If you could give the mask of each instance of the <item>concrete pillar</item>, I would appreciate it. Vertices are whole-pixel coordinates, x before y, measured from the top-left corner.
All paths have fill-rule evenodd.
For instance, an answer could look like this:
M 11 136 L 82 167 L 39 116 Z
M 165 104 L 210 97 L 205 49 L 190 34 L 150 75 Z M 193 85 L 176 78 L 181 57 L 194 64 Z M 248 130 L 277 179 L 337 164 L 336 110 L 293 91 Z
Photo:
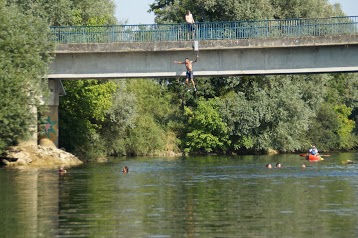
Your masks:
M 58 119 L 59 97 L 60 95 L 64 95 L 64 90 L 61 81 L 57 79 L 49 79 L 48 84 L 50 96 L 49 94 L 49 101 L 47 102 L 48 110 L 42 117 L 43 118 L 40 125 L 39 126 L 39 138 L 37 139 L 41 140 L 42 138 L 46 138 L 51 140 L 57 147 L 58 145 L 58 138 L 59 134 Z

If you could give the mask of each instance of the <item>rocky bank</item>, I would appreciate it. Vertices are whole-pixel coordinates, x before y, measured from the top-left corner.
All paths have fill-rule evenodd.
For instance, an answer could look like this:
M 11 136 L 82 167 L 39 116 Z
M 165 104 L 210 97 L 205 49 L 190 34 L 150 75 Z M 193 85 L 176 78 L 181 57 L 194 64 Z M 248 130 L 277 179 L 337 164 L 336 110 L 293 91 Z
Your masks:
M 51 141 L 47 140 L 42 140 L 39 145 L 24 145 L 26 144 L 11 147 L 0 159 L 0 163 L 6 166 L 20 166 L 43 167 L 69 167 L 79 165 L 84 163 L 72 154 L 65 151 L 57 148 Z

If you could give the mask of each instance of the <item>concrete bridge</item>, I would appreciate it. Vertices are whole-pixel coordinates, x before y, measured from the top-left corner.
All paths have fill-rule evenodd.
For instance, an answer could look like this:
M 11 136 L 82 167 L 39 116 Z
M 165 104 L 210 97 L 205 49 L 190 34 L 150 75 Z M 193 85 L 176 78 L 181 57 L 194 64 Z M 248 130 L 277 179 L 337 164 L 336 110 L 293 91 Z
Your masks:
M 261 21 L 206 23 L 197 24 L 194 39 L 188 39 L 192 35 L 187 30 L 186 25 L 175 24 L 169 25 L 113 26 L 99 28 L 83 27 L 70 27 L 52 28 L 55 38 L 59 43 L 56 48 L 56 56 L 51 68 L 51 72 L 47 77 L 59 79 L 114 78 L 148 78 L 185 76 L 184 67 L 171 63 L 175 60 L 183 61 L 186 57 L 193 59 L 195 53 L 199 53 L 199 61 L 194 67 L 194 75 L 199 76 L 218 76 L 272 74 L 317 73 L 340 72 L 354 72 L 358 70 L 358 17 L 337 17 L 322 19 L 300 19 Z M 199 46 L 193 49 L 194 42 Z
M 48 76 L 51 95 L 50 109 L 46 128 L 51 128 L 44 134 L 58 145 L 58 97 L 65 92 L 62 87 L 61 80 L 69 79 L 139 78 L 176 77 L 185 76 L 184 65 L 173 64 L 174 60 L 183 61 L 186 57 L 193 59 L 196 53 L 200 54 L 198 61 L 194 66 L 194 76 L 218 76 L 241 75 L 314 73 L 345 72 L 358 72 L 358 17 L 334 17 L 321 19 L 298 19 L 255 21 L 221 22 L 217 23 L 200 23 L 195 25 L 194 39 L 190 39 L 193 33 L 188 31 L 187 26 L 182 24 L 90 27 L 51 27 L 52 39 L 57 43 L 55 59 L 51 66 L 51 71 Z

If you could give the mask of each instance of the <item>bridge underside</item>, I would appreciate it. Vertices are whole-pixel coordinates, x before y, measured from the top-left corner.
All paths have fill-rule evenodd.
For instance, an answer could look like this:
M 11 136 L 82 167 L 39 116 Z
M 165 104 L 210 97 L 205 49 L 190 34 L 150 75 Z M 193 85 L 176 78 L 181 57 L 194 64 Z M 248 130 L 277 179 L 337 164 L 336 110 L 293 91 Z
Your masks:
M 275 45 L 254 47 L 226 47 L 214 46 L 212 42 L 210 47 L 200 47 L 198 62 L 194 66 L 194 73 L 195 77 L 202 76 L 258 75 L 316 73 L 343 72 L 353 72 L 358 71 L 358 47 L 357 43 L 329 45 L 290 45 L 282 46 L 282 41 L 279 47 Z M 185 76 L 185 69 L 184 65 L 173 64 L 174 60 L 183 61 L 187 56 L 191 61 L 196 57 L 191 46 L 191 42 L 187 42 L 187 45 L 177 49 L 155 50 L 109 51 L 105 50 L 83 51 L 59 51 L 51 67 L 49 78 L 64 79 L 113 78 L 147 78 L 168 77 L 166 78 Z

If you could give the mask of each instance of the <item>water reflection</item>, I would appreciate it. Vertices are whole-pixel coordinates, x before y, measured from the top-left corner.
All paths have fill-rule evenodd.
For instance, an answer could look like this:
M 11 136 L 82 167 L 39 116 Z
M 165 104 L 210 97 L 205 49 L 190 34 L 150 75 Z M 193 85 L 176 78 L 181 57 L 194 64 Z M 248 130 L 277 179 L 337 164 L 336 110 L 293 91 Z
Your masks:
M 4 234 L 5 237 L 30 237 L 53 236 L 58 227 L 58 203 L 59 199 L 58 188 L 58 175 L 50 173 L 44 170 L 30 169 L 0 169 L 0 181 L 1 185 L 0 196 L 1 203 L 0 212 L 2 219 L 4 225 L 0 234 Z
M 166 158 L 155 158 L 117 159 L 101 164 L 89 164 L 70 169 L 67 174 L 59 175 L 56 170 L 28 170 L 0 169 L 0 214 L 2 214 L 4 229 L 0 230 L 0 237 L 198 237 L 357 237 L 358 199 L 357 164 L 343 165 L 340 160 L 358 160 L 357 153 L 338 154 L 323 162 L 315 163 L 307 163 L 307 168 L 301 169 L 302 160 L 296 155 L 226 157 Z M 282 168 L 266 169 L 265 163 L 282 163 Z M 123 174 L 121 170 L 125 164 L 129 167 L 129 173 Z

